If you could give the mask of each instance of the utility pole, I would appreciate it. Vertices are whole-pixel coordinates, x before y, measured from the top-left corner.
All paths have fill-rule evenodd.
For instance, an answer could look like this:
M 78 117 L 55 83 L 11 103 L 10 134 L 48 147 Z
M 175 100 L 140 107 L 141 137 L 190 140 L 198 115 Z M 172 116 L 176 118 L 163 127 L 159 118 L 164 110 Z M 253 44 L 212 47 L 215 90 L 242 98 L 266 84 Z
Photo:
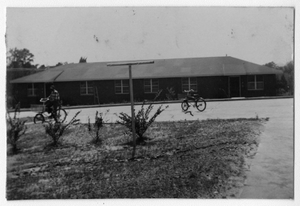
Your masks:
M 152 64 L 155 62 L 153 61 L 135 61 L 133 62 L 115 63 L 108 63 L 107 66 L 128 66 L 129 70 L 129 78 L 130 92 L 131 110 L 132 127 L 132 131 L 133 145 L 132 159 L 134 159 L 136 147 L 136 139 L 135 122 L 134 104 L 133 90 L 132 75 L 132 65 L 150 64 Z

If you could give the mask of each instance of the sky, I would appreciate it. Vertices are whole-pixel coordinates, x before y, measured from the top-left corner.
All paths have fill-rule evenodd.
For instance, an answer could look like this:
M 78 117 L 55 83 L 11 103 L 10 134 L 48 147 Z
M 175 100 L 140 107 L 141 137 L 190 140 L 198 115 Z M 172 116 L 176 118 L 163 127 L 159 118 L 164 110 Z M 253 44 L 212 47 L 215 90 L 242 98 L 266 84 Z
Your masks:
M 216 7 L 184 6 L 174 7 L 170 6 L 124 7 L 84 7 L 74 8 L 70 7 L 16 8 L 6 8 L 6 49 L 16 48 L 20 49 L 27 48 L 34 56 L 34 64 L 50 66 L 60 62 L 77 63 L 81 57 L 86 57 L 88 62 L 115 61 L 143 60 L 198 57 L 230 56 L 259 64 L 264 64 L 272 61 L 279 65 L 283 65 L 293 59 L 294 17 L 294 9 L 285 7 Z

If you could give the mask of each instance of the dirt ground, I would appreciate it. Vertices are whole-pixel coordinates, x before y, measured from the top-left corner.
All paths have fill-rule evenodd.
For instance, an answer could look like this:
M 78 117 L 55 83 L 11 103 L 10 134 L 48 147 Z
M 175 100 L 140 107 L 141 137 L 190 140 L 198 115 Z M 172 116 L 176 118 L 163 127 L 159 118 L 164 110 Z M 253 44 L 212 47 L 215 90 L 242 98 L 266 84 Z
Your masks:
M 238 119 L 234 120 L 216 120 L 155 123 L 145 134 L 150 140 L 143 145 L 138 146 L 135 161 L 129 161 L 132 151 L 128 143 L 131 137 L 126 135 L 124 127 L 112 124 L 107 124 L 102 132 L 103 143 L 99 146 L 91 144 L 92 136 L 88 135 L 85 125 L 75 126 L 62 137 L 60 146 L 54 148 L 50 147 L 51 139 L 44 134 L 44 129 L 42 125 L 29 125 L 27 134 L 20 140 L 20 153 L 16 155 L 9 154 L 7 158 L 7 199 L 61 199 L 123 198 L 237 198 L 241 192 L 251 160 L 255 156 L 259 142 L 259 135 L 263 129 L 265 120 L 251 119 Z

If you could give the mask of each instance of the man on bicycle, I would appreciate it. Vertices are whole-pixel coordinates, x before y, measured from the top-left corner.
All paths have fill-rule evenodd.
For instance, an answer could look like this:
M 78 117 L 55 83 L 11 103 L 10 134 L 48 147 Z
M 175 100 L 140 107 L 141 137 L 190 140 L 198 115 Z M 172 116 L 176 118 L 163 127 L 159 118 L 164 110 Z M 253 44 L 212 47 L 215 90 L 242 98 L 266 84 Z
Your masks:
M 187 94 L 187 99 L 190 100 L 195 100 L 196 92 L 192 89 L 188 90 L 185 90 L 185 91 Z
M 50 115 L 51 112 L 51 115 L 49 117 L 49 118 L 53 118 L 53 114 L 56 114 L 57 108 L 59 104 L 60 98 L 58 91 L 56 90 L 55 89 L 54 85 L 51 85 L 50 87 L 51 93 L 48 98 L 48 101 L 46 103 L 46 110 Z M 53 110 L 52 112 L 52 108 L 53 106 Z

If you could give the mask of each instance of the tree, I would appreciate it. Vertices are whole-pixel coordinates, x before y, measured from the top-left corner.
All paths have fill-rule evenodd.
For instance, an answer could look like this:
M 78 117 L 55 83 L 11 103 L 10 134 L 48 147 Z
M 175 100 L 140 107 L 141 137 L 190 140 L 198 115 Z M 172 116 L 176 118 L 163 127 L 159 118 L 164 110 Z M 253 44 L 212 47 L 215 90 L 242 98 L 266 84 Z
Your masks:
M 291 62 L 285 63 L 287 64 L 283 67 L 285 72 L 288 74 L 293 75 L 294 71 L 294 65 L 293 61 L 289 61 Z
M 279 68 L 277 64 L 272 61 L 273 62 L 265 63 L 267 64 L 263 65 L 271 68 L 278 69 Z
M 289 61 L 291 62 L 287 62 L 284 66 L 279 66 L 274 63 L 275 62 L 270 62 L 264 65 L 272 68 L 277 69 L 282 71 L 283 73 L 279 80 L 277 81 L 276 85 L 276 89 L 281 90 L 285 91 L 283 92 L 287 92 L 291 95 L 295 94 L 294 93 L 294 63 L 293 61 Z
M 282 75 L 281 78 L 280 82 L 281 81 L 282 88 L 285 90 L 287 90 L 287 81 L 284 75 Z
M 287 76 L 287 84 L 289 93 L 292 95 L 294 94 L 294 63 L 295 62 L 291 61 L 289 62 L 283 67 L 283 71 Z
M 79 61 L 79 63 L 86 63 L 87 61 L 87 57 L 81 57 Z
M 288 90 L 287 81 L 284 74 L 282 74 L 276 82 L 276 87 L 277 95 L 285 95 Z
M 60 62 L 59 62 L 54 66 L 60 66 L 64 64 Z
M 33 63 L 34 56 L 28 49 L 24 48 L 25 49 L 21 49 L 13 48 L 15 49 L 10 49 L 8 53 L 9 53 L 8 57 L 7 58 L 7 67 L 10 68 L 35 68 L 35 65 L 31 64 Z

